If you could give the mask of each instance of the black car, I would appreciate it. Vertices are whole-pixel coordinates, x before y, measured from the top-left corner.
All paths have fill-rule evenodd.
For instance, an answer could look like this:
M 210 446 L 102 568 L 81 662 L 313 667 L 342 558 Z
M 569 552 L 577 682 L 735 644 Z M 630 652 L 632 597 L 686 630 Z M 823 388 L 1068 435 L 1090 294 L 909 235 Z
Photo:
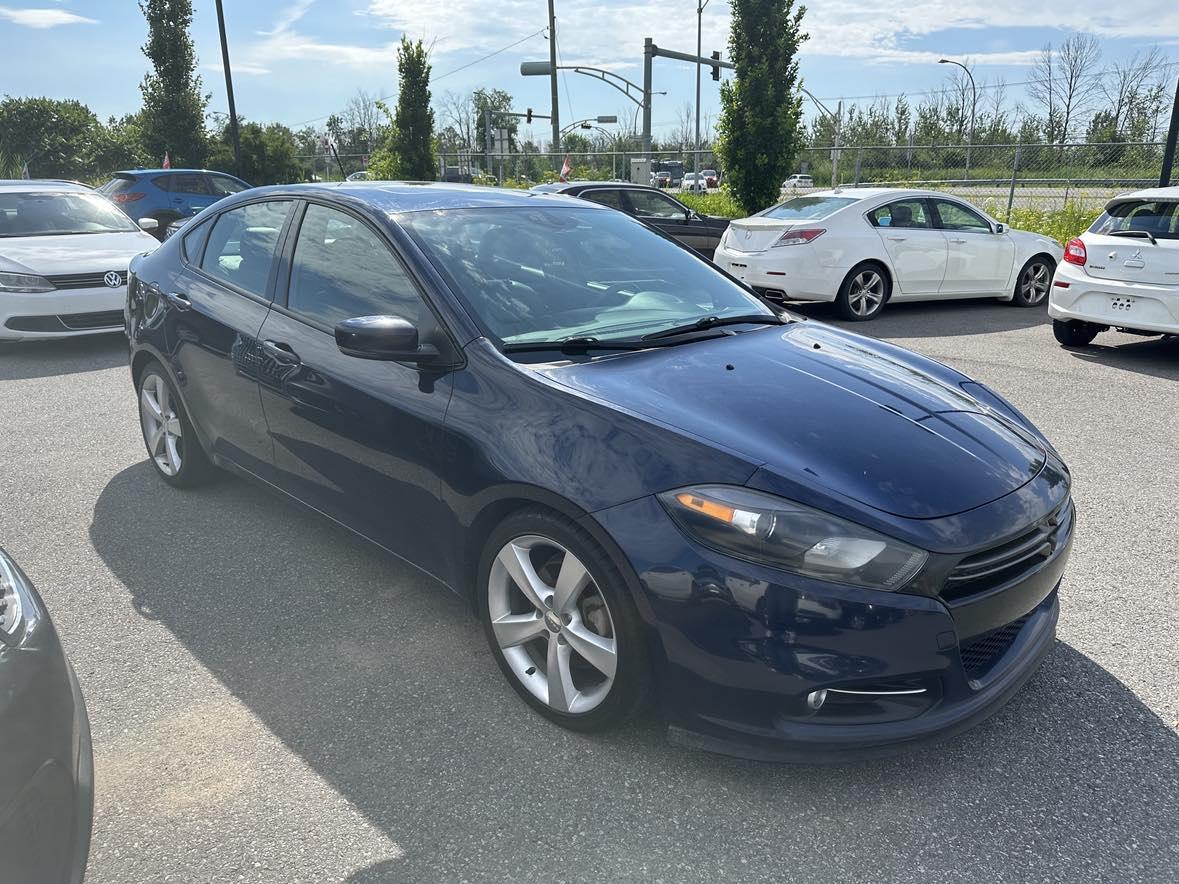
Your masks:
M 7 882 L 36 882 L 40 884 L 77 883 L 83 880 L 89 848 L 93 805 L 93 761 L 89 725 L 83 698 L 44 605 L 30 581 L 11 559 L 0 549 L 0 756 L 3 760 L 3 774 L 0 778 L 0 880 Z
M 627 214 L 565 196 L 455 185 L 360 182 L 264 188 L 226 198 L 131 266 L 126 318 L 142 433 L 154 468 L 168 486 L 191 487 L 218 465 L 276 488 L 396 554 L 468 599 L 482 621 L 489 649 L 514 689 L 539 713 L 569 729 L 600 730 L 656 706 L 682 743 L 757 757 L 815 758 L 896 750 L 969 727 L 1004 705 L 1052 648 L 1059 606 L 1056 590 L 1071 549 L 1073 516 L 1068 470 L 1047 440 L 1017 409 L 976 381 L 916 353 L 773 310 L 708 262 Z M 328 590 L 348 605 L 347 576 Z
M 539 185 L 531 189 L 538 192 L 553 192 L 574 196 L 627 212 L 691 248 L 710 260 L 730 222 L 725 218 L 701 215 L 673 197 L 653 187 L 617 182 L 583 181 Z

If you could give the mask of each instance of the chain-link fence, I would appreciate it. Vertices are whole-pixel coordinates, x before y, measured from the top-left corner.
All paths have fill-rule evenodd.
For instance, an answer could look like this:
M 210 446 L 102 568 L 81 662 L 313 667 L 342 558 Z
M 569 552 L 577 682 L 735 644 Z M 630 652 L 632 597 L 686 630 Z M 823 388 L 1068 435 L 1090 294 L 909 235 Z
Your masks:
M 1128 190 L 1152 186 L 1159 181 L 1164 151 L 1163 142 L 1111 143 L 845 146 L 802 149 L 796 159 L 796 172 L 811 178 L 783 183 L 785 195 L 834 186 L 855 187 L 879 185 L 926 188 L 946 191 L 979 204 L 997 218 L 1010 221 L 1013 210 L 1055 211 L 1070 206 L 1097 211 L 1111 197 Z M 672 150 L 644 153 L 620 150 L 548 153 L 520 152 L 489 156 L 477 151 L 444 152 L 437 156 L 439 180 L 523 187 L 557 179 L 566 160 L 570 167 L 569 180 L 617 180 L 662 186 L 674 192 L 706 186 L 711 191 L 723 185 L 724 173 L 712 151 Z M 312 180 L 336 180 L 366 169 L 368 157 L 360 154 L 323 155 L 298 157 Z M 690 172 L 713 173 L 700 185 L 693 185 Z M 1178 167 L 1171 177 L 1179 183 Z

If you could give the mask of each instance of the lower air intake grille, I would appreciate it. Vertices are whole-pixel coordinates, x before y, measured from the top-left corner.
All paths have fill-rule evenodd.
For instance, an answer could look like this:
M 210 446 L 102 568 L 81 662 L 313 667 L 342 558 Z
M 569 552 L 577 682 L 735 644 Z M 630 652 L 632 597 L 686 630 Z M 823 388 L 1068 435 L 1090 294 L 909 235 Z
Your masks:
M 84 330 L 122 326 L 124 319 L 122 310 L 115 310 L 78 314 L 65 314 L 58 317 L 62 324 L 70 330 Z
M 1002 657 L 1012 645 L 1031 616 L 1030 613 L 1004 626 L 972 640 L 960 648 L 962 663 L 969 679 L 978 678 L 987 673 L 998 659 Z

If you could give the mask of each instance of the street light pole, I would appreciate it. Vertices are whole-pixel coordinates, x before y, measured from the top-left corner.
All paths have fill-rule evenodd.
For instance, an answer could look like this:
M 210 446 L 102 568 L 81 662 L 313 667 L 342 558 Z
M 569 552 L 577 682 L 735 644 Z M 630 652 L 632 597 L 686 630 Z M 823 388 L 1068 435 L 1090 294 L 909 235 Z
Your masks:
M 222 0 L 216 0 L 216 8 L 223 61 L 224 73 L 226 84 L 231 134 L 234 152 L 234 171 L 239 178 L 242 174 L 241 165 L 240 140 L 235 104 L 223 11 Z
M 551 150 L 554 155 L 554 166 L 559 165 L 556 155 L 560 150 L 560 140 L 561 136 L 559 120 L 558 81 L 558 74 L 556 44 L 556 25 L 554 0 L 548 0 L 549 30 L 549 51 L 551 71 L 550 81 L 551 91 L 551 108 L 552 142 Z
M 701 89 L 701 71 L 702 65 L 701 61 L 702 47 L 702 13 L 708 4 L 709 0 L 698 1 L 697 16 L 698 20 L 697 37 L 695 100 L 695 128 L 693 172 L 698 178 L 699 170 L 699 156 L 701 148 L 700 123 Z
M 969 79 L 972 89 L 972 100 L 970 130 L 967 137 L 967 144 L 965 177 L 969 180 L 970 170 L 971 150 L 975 126 L 977 99 L 977 91 L 974 79 L 972 73 L 966 65 L 960 62 L 949 59 L 943 58 L 937 63 L 942 64 L 953 64 L 963 69 L 966 73 Z

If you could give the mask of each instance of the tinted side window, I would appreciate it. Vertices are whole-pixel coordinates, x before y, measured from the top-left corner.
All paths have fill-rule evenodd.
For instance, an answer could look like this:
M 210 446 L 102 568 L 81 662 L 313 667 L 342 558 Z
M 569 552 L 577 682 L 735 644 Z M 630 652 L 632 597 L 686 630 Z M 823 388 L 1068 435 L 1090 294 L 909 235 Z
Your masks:
M 312 321 L 331 327 L 344 319 L 375 315 L 396 315 L 415 323 L 423 318 L 422 302 L 411 281 L 384 241 L 364 224 L 351 215 L 323 206 L 313 204 L 308 206 L 301 225 L 294 253 L 287 304 L 289 310 Z
M 212 226 L 212 220 L 206 220 L 190 230 L 183 231 L 181 235 L 181 245 L 184 258 L 189 261 L 196 261 L 200 259 L 202 249 Z
M 184 193 L 206 195 L 210 193 L 204 176 L 198 173 L 176 173 L 157 177 L 154 182 L 160 189 L 173 193 Z
M 270 274 L 274 264 L 277 241 L 291 201 L 272 201 L 245 205 L 220 214 L 214 222 L 200 266 L 206 272 L 256 295 L 265 297 Z
M 248 188 L 227 175 L 211 174 L 208 178 L 212 191 L 215 196 L 226 196 L 240 192 Z
M 644 191 L 628 191 L 627 196 L 635 214 L 639 217 L 646 217 L 683 220 L 686 216 L 686 210 L 674 200 L 661 194 Z
M 603 205 L 620 210 L 624 209 L 620 191 L 616 190 L 591 190 L 582 195 L 584 199 Z
M 943 200 L 934 200 L 942 229 L 958 231 L 991 232 L 991 225 L 977 213 L 959 204 Z
M 878 227 L 907 228 L 927 228 L 931 226 L 925 199 L 911 199 L 894 202 L 878 208 L 868 213 L 869 222 Z

